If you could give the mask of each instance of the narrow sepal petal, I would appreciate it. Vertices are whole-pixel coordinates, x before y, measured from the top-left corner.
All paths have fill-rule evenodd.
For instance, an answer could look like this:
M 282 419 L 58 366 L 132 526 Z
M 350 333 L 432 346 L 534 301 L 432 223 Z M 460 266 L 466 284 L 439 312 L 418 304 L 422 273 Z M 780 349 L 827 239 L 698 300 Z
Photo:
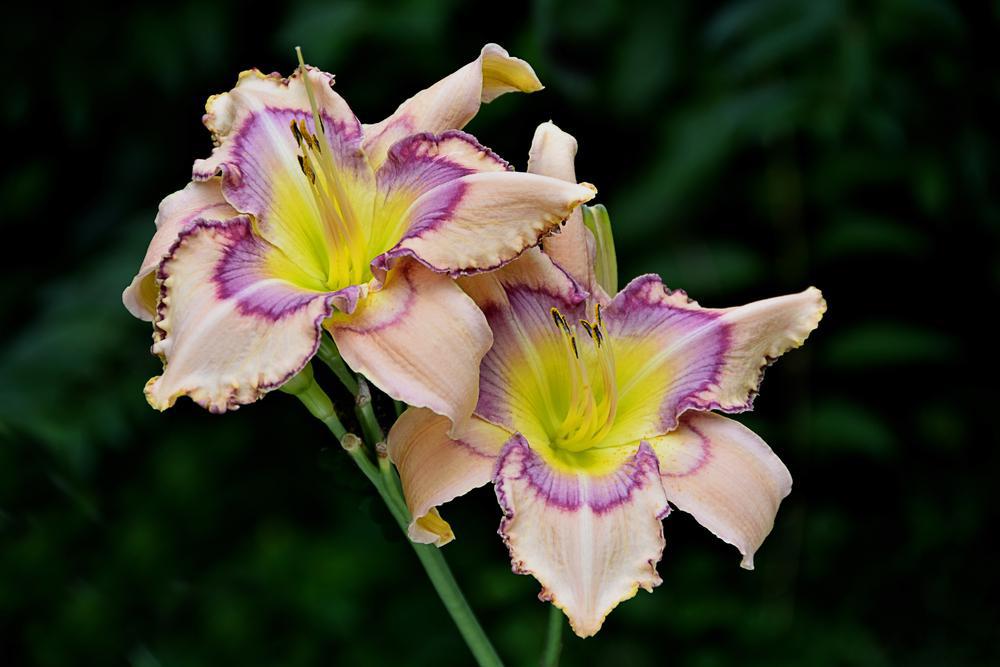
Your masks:
M 682 415 L 677 430 L 649 441 L 659 458 L 663 487 L 670 502 L 679 509 L 692 515 L 698 522 L 724 541 L 737 547 L 743 557 L 741 564 L 745 569 L 753 569 L 754 555 L 770 532 L 780 503 L 791 491 L 792 479 L 786 467 L 761 438 L 737 421 L 713 413 L 689 412 Z
M 574 210 L 562 228 L 542 241 L 542 249 L 589 291 L 595 283 L 594 264 L 594 240 L 590 231 L 584 226 L 581 207 Z M 574 137 L 550 121 L 537 126 L 529 153 L 527 172 L 551 177 L 570 182 L 577 182 L 574 162 L 578 147 Z
M 397 420 L 388 434 L 388 453 L 399 472 L 405 497 L 412 519 L 407 532 L 413 541 L 442 546 L 455 538 L 450 526 L 438 513 L 437 507 L 491 481 L 497 455 L 510 434 L 503 430 L 479 419 L 472 419 L 458 440 L 449 436 L 451 421 L 424 408 L 409 408 Z
M 818 289 L 810 288 L 801 292 L 725 309 L 703 308 L 681 291 L 668 291 L 656 275 L 646 275 L 635 279 L 615 297 L 605 310 L 605 318 L 623 379 L 620 389 L 624 415 L 616 426 L 627 439 L 668 432 L 676 425 L 678 416 L 688 409 L 739 412 L 750 409 L 765 368 L 782 354 L 801 345 L 818 324 L 827 306 Z
M 527 248 L 536 245 L 541 237 L 557 228 L 579 204 L 590 200 L 595 192 L 592 186 L 574 184 L 536 175 L 513 172 L 489 172 L 472 174 L 449 182 L 428 192 L 415 200 L 405 215 L 407 230 L 399 243 L 380 260 L 381 266 L 388 266 L 399 257 L 412 257 L 437 272 L 463 275 L 495 269 L 512 260 Z

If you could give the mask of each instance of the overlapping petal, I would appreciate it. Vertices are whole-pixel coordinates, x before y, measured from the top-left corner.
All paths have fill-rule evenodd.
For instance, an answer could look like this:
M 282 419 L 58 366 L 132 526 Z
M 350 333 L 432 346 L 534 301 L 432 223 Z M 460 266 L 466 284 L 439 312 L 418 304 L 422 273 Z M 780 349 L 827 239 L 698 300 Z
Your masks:
M 735 545 L 743 556 L 741 566 L 752 570 L 754 554 L 771 530 L 781 500 L 790 493 L 792 481 L 788 470 L 762 439 L 740 423 L 718 414 L 701 412 L 688 412 L 681 416 L 677 430 L 649 441 L 659 458 L 663 487 L 670 502 L 678 508 L 693 515 L 698 522 L 726 542 Z
M 582 210 L 576 208 L 559 232 L 546 237 L 542 243 L 544 251 L 590 292 L 597 286 L 594 276 L 594 237 L 583 224 Z M 577 151 L 577 141 L 573 136 L 565 132 L 550 121 L 542 124 L 536 129 L 529 154 L 528 172 L 552 177 L 576 183 L 575 158 Z
M 504 49 L 495 44 L 486 44 L 477 59 L 402 103 L 392 115 L 380 122 L 364 127 L 366 152 L 374 165 L 381 165 L 392 144 L 410 135 L 424 132 L 439 133 L 452 129 L 461 129 L 476 115 L 482 103 L 488 103 L 505 93 L 514 91 L 529 92 L 540 90 L 542 86 L 530 65 L 524 61 L 510 56 Z
M 380 260 L 383 267 L 398 257 L 412 256 L 435 271 L 463 275 L 497 268 L 517 257 L 525 248 L 535 245 L 540 237 L 555 229 L 582 203 L 595 196 L 593 187 L 525 173 L 500 171 L 474 173 L 445 183 L 416 199 L 404 215 L 405 232 L 399 243 Z
M 424 133 L 409 136 L 393 145 L 386 160 L 376 172 L 377 194 L 374 223 L 370 243 L 370 255 L 377 258 L 374 262 L 376 271 L 386 271 L 396 254 L 384 255 L 385 251 L 397 245 L 412 222 L 407 212 L 416 200 L 451 182 L 474 173 L 489 172 L 505 172 L 511 169 L 510 165 L 470 135 L 458 130 L 451 130 L 438 135 Z M 450 190 L 441 194 L 445 207 L 456 204 L 460 195 Z
M 455 538 L 450 527 L 438 512 L 437 507 L 491 481 L 497 456 L 510 434 L 498 427 L 479 419 L 472 419 L 458 440 L 449 437 L 451 422 L 446 418 L 422 408 L 410 408 L 400 416 L 388 434 L 388 450 L 391 459 L 399 471 L 404 493 L 412 519 L 408 531 L 412 540 L 442 546 Z
M 676 426 L 678 416 L 687 409 L 739 412 L 750 408 L 765 367 L 780 355 L 801 345 L 822 318 L 826 305 L 819 290 L 811 288 L 799 293 L 758 301 L 740 307 L 720 309 L 702 308 L 683 293 L 668 291 L 657 276 L 647 275 L 634 280 L 616 296 L 604 312 L 622 381 L 619 387 L 622 407 L 616 429 L 621 429 L 622 437 L 634 439 L 667 432 Z
M 330 265 L 344 260 L 332 254 L 346 245 L 325 221 L 321 202 L 316 199 L 308 173 L 322 172 L 323 164 L 304 165 L 300 141 L 290 126 L 295 123 L 306 129 L 305 135 L 325 137 L 334 176 L 328 184 L 321 182 L 319 187 L 328 187 L 343 215 L 359 219 L 369 217 L 374 197 L 374 173 L 362 150 L 362 127 L 346 103 L 332 88 L 333 76 L 311 68 L 299 69 L 287 79 L 253 70 L 242 73 L 234 90 L 208 99 L 204 121 L 218 144 L 209 159 L 195 161 L 193 173 L 195 180 L 221 176 L 224 196 L 238 211 L 254 215 L 255 232 L 278 247 L 292 260 L 297 272 L 290 277 L 297 283 L 319 289 L 328 288 Z M 312 89 L 323 128 L 321 133 L 315 126 L 307 89 Z M 364 244 L 363 237 L 351 242 Z M 366 233 L 360 228 L 355 235 Z
M 660 480 L 656 456 L 648 445 L 643 445 L 615 471 L 599 476 L 558 471 L 541 458 L 522 437 L 515 437 L 504 447 L 498 460 L 494 481 L 498 500 L 504 513 L 500 531 L 511 553 L 513 571 L 532 575 L 543 585 L 539 598 L 550 601 L 566 613 L 575 633 L 585 638 L 598 632 L 607 614 L 623 600 L 633 597 L 640 587 L 648 591 L 662 582 L 655 569 L 665 547 L 661 519 L 670 511 Z
M 193 184 L 164 203 L 158 230 L 140 272 L 122 297 L 134 314 L 152 318 L 157 294 L 155 270 L 172 281 L 158 290 L 173 304 L 161 303 L 157 347 L 168 369 L 149 385 L 150 400 L 162 408 L 186 392 L 216 410 L 250 401 L 281 378 L 268 358 L 255 363 L 240 356 L 245 349 L 267 347 L 266 328 L 239 322 L 227 333 L 251 337 L 232 347 L 210 344 L 200 368 L 185 368 L 190 333 L 170 325 L 185 320 L 199 333 L 228 320 L 223 310 L 238 312 L 227 293 L 209 304 L 209 283 L 189 286 L 183 270 L 204 278 L 213 267 L 194 267 L 194 258 L 219 263 L 235 244 L 254 256 L 252 274 L 272 295 L 287 288 L 289 303 L 335 294 L 322 303 L 342 310 L 329 324 L 348 361 L 395 397 L 431 407 L 460 422 L 468 418 L 476 395 L 475 369 L 491 338 L 482 316 L 457 288 L 415 264 L 456 275 L 497 267 L 524 251 L 592 195 L 592 188 L 509 172 L 508 164 L 466 134 L 457 131 L 483 104 L 510 90 L 534 91 L 541 87 L 529 65 L 488 44 L 476 61 L 404 103 L 393 116 L 365 131 L 342 98 L 332 90 L 333 76 L 304 66 L 287 78 L 250 71 L 242 73 L 234 89 L 209 99 L 204 120 L 217 146 L 209 158 L 195 162 Z M 239 224 L 215 226 L 178 241 L 194 221 L 227 219 L 245 213 Z M 181 312 L 189 302 L 214 313 L 211 326 L 193 327 L 195 315 Z M 466 368 L 449 381 L 430 365 L 446 357 Z M 208 372 L 225 373 L 211 383 Z M 374 154 L 377 174 L 365 150 Z M 299 354 L 298 344 L 285 352 Z
M 167 255 L 180 233 L 197 220 L 220 221 L 235 217 L 239 214 L 227 203 L 222 195 L 219 179 L 210 179 L 203 182 L 191 182 L 183 189 L 168 196 L 161 202 L 155 221 L 156 231 L 149 245 L 139 270 L 128 287 L 123 292 L 123 303 L 133 316 L 150 322 L 154 317 L 158 292 L 156 274 L 159 264 Z
M 465 423 L 473 410 L 478 392 L 478 368 L 480 360 L 492 344 L 492 337 L 484 317 L 473 301 L 447 276 L 434 273 L 416 262 L 406 260 L 392 270 L 381 290 L 370 293 L 357 310 L 351 314 L 340 312 L 334 314 L 326 324 L 345 360 L 351 368 L 362 374 L 390 396 L 416 407 L 426 407 L 451 419 L 456 425 Z
M 350 310 L 358 298 L 353 290 L 331 293 L 306 291 L 278 277 L 271 271 L 272 261 L 286 261 L 277 249 L 254 236 L 249 219 L 243 216 L 222 222 L 196 222 L 182 232 L 159 269 L 160 295 L 155 323 L 153 351 L 164 359 L 164 373 L 147 383 L 146 394 L 150 404 L 160 410 L 170 407 L 179 396 L 187 395 L 207 409 L 218 413 L 255 400 L 267 391 L 287 381 L 307 363 L 318 346 L 322 322 L 335 306 Z

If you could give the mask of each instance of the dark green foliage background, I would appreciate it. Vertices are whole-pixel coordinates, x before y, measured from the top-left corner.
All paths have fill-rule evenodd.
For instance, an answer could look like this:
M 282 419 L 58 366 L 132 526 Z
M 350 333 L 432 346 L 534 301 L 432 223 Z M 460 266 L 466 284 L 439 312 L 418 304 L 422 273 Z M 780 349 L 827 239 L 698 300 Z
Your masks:
M 831 310 L 809 344 L 770 369 L 754 413 L 739 418 L 762 434 L 787 463 L 797 481 L 751 574 L 738 569 L 738 553 L 677 512 L 667 520 L 661 587 L 621 605 L 595 640 L 566 639 L 565 665 L 997 665 L 997 580 L 995 550 L 986 544 L 997 527 L 997 334 L 992 322 L 1000 284 L 997 156 L 999 3 L 970 3 L 967 9 L 928 0 L 625 4 L 606 0 L 489 5 L 452 2 L 284 2 L 254 13 L 243 3 L 180 2 L 127 9 L 83 3 L 62 11 L 28 2 L 6 8 L 0 31 L 6 62 L 0 118 L 6 149 L 0 191 L 5 273 L 0 288 L 0 646 L 2 665 L 468 665 L 471 660 L 407 546 L 327 433 L 282 393 L 220 418 L 184 402 L 162 415 L 147 408 L 140 389 L 159 364 L 148 352 L 150 327 L 129 317 L 118 299 L 142 256 L 159 198 L 184 186 L 192 160 L 211 150 L 200 120 L 205 97 L 230 88 L 241 68 L 291 71 L 297 43 L 311 62 L 338 74 L 338 87 L 362 120 L 377 121 L 412 93 L 474 58 L 483 42 L 496 41 L 533 63 L 548 89 L 538 95 L 505 97 L 486 108 L 468 129 L 523 169 L 534 126 L 551 118 L 580 139 L 579 174 L 599 187 L 616 229 L 624 278 L 653 270 L 707 305 L 724 306 L 819 285 Z M 537 663 L 546 614 L 533 579 L 513 575 L 495 530 L 500 512 L 485 488 L 446 509 L 459 537 L 446 553 L 500 651 L 514 666 Z

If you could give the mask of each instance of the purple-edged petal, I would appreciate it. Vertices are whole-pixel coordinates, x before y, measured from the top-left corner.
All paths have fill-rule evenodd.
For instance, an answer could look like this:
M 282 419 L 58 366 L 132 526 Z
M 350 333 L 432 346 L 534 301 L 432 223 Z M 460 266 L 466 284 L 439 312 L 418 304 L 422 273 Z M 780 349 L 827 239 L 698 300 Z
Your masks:
M 451 130 L 439 135 L 426 133 L 411 135 L 393 145 L 386 160 L 376 173 L 377 190 L 372 235 L 369 241 L 369 256 L 374 257 L 395 246 L 400 240 L 410 222 L 407 211 L 417 199 L 439 187 L 462 177 L 481 172 L 504 172 L 511 169 L 509 164 L 468 134 L 457 130 Z M 375 269 L 384 271 L 386 266 L 385 258 L 378 258 Z
M 523 438 L 516 435 L 501 451 L 494 479 L 497 496 L 504 514 L 499 531 L 510 550 L 514 572 L 534 575 L 543 587 L 539 597 L 552 602 L 567 614 L 574 632 L 583 638 L 597 633 L 610 610 L 642 588 L 648 591 L 662 582 L 655 569 L 665 547 L 661 520 L 669 511 L 660 479 L 656 456 L 645 443 L 617 469 L 600 477 L 555 469 L 534 453 Z
M 507 92 L 533 92 L 543 88 L 530 65 L 522 60 L 510 56 L 506 51 L 496 44 L 486 44 L 476 60 L 407 100 L 389 117 L 378 123 L 365 126 L 365 149 L 374 165 L 381 164 L 390 148 L 395 142 L 409 135 L 424 132 L 438 133 L 451 129 L 461 129 L 476 115 L 482 103 L 487 103 Z
M 559 334 L 552 321 L 551 308 L 556 307 L 569 317 L 583 316 L 585 294 L 573 280 L 546 255 L 533 247 L 524 253 L 516 260 L 496 271 L 463 278 L 458 282 L 482 310 L 493 332 L 494 344 L 484 358 L 480 368 L 480 392 L 476 413 L 486 419 L 514 431 L 520 431 L 533 438 L 541 438 L 543 430 L 537 418 L 549 389 L 547 377 L 541 370 L 545 368 L 544 354 L 560 349 Z
M 333 77 L 310 67 L 305 78 L 301 69 L 286 79 L 252 70 L 241 73 L 236 86 L 229 92 L 211 97 L 206 106 L 205 124 L 212 132 L 217 145 L 210 158 L 196 161 L 193 172 L 196 181 L 221 175 L 225 197 L 239 212 L 255 215 L 256 232 L 285 252 L 300 269 L 299 284 L 322 287 L 328 275 L 332 248 L 344 245 L 335 241 L 335 233 L 327 227 L 307 176 L 299 162 L 302 151 L 290 126 L 293 121 L 305 123 L 307 133 L 317 135 L 307 91 L 307 81 L 315 96 L 335 173 L 333 181 L 339 189 L 335 196 L 360 222 L 368 220 L 374 196 L 374 174 L 363 152 L 361 126 L 345 101 L 332 90 Z
M 540 237 L 552 231 L 582 203 L 591 200 L 595 191 L 592 186 L 569 183 L 543 176 L 505 171 L 470 174 L 448 182 L 433 189 L 416 199 L 404 215 L 405 232 L 398 244 L 377 261 L 383 267 L 400 257 L 410 256 L 438 272 L 460 275 L 494 269 L 513 259 L 526 248 L 537 244 Z
M 335 306 L 351 310 L 359 295 L 350 290 L 337 293 L 309 292 L 276 277 L 273 268 L 287 261 L 278 250 L 254 236 L 250 220 L 243 216 L 223 222 L 196 222 L 183 231 L 159 268 L 160 296 L 154 330 L 153 351 L 164 359 L 164 373 L 148 381 L 145 394 L 153 407 L 162 410 L 170 407 L 179 396 L 187 395 L 212 412 L 221 412 L 253 401 L 287 381 L 309 361 L 318 346 L 322 322 Z
M 138 271 L 131 283 L 123 292 L 123 303 L 132 315 L 147 322 L 154 318 L 158 290 L 155 273 L 160 263 L 166 256 L 180 233 L 196 220 L 225 220 L 239 215 L 223 198 L 218 178 L 202 182 L 191 182 L 185 188 L 166 197 L 161 203 L 155 220 L 156 230 Z
M 588 290 L 593 290 L 596 285 L 594 274 L 594 235 L 583 225 L 582 211 L 577 207 L 558 232 L 545 238 L 542 243 L 543 250 Z M 528 172 L 572 182 L 577 182 L 574 162 L 577 151 L 577 141 L 573 136 L 563 131 L 551 122 L 545 122 L 536 129 L 529 154 Z
M 500 428 L 479 419 L 471 420 L 459 439 L 449 438 L 450 420 L 423 408 L 409 408 L 393 425 L 388 435 L 388 453 L 399 472 L 405 497 L 412 519 L 407 532 L 413 541 L 442 546 L 455 538 L 448 523 L 438 514 L 437 507 L 491 481 L 497 456 L 510 434 Z
M 433 273 L 416 262 L 403 262 L 390 272 L 381 291 L 372 291 L 354 314 L 336 313 L 326 324 L 345 360 L 351 368 L 364 375 L 384 392 L 415 407 L 426 407 L 451 419 L 457 426 L 467 421 L 475 405 L 478 388 L 478 370 L 480 361 L 492 343 L 492 337 L 484 317 L 473 301 L 449 277 Z
M 743 556 L 741 566 L 752 570 L 754 554 L 770 532 L 781 500 L 790 493 L 792 481 L 788 470 L 762 439 L 737 421 L 713 413 L 688 412 L 681 417 L 679 427 L 669 434 L 649 440 L 659 459 L 663 486 L 669 501 L 679 509 L 692 514 L 698 522 L 724 541 L 737 547 Z
M 765 367 L 780 355 L 801 345 L 822 318 L 826 305 L 819 290 L 811 288 L 799 293 L 759 301 L 735 308 L 719 309 L 702 308 L 683 293 L 668 291 L 657 276 L 649 275 L 637 278 L 618 294 L 603 312 L 619 372 L 619 413 L 615 427 L 627 439 L 636 439 L 670 431 L 676 424 L 678 416 L 687 409 L 739 412 L 750 408 Z

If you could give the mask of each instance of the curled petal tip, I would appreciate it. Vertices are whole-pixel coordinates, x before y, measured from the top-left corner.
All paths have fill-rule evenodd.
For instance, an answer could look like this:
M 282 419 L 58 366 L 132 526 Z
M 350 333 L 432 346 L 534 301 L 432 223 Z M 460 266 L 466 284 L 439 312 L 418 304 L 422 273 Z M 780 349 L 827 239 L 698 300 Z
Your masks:
M 491 478 L 495 453 L 506 440 L 506 431 L 474 418 L 460 440 L 453 440 L 448 436 L 449 419 L 422 408 L 410 408 L 402 414 L 388 434 L 387 453 L 399 472 L 407 504 L 413 519 L 408 528 L 408 535 L 413 542 L 434 544 L 440 547 L 454 539 L 454 534 L 449 524 L 439 514 L 437 506 L 488 482 Z
M 450 524 L 440 516 L 439 510 L 435 507 L 429 510 L 425 515 L 419 518 L 410 525 L 408 533 L 412 541 L 420 543 L 432 544 L 440 548 L 454 540 L 455 536 Z
M 482 64 L 482 102 L 489 102 L 505 93 L 514 91 L 527 93 L 536 92 L 544 88 L 530 64 L 523 60 L 509 55 L 505 49 L 493 43 L 484 46 L 481 52 Z
M 147 401 L 150 406 L 158 411 L 162 412 L 170 408 L 175 403 L 176 397 L 162 397 L 157 390 L 157 386 L 162 377 L 160 374 L 149 379 L 144 388 L 144 394 Z

